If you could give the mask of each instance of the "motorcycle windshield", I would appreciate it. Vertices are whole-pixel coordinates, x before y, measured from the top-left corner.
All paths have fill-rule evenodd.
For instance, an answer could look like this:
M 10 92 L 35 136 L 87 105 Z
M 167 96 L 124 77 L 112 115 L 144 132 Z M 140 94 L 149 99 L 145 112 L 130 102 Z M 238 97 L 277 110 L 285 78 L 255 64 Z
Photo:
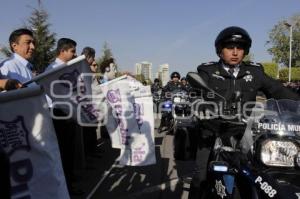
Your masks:
M 253 121 L 247 124 L 252 126 L 246 130 L 256 130 L 256 133 L 266 133 L 266 132 L 275 134 L 286 135 L 284 134 L 299 136 L 300 130 L 300 101 L 296 101 L 285 99 L 277 100 L 271 99 L 261 103 L 257 103 L 249 119 Z
M 270 135 L 275 136 L 279 139 L 284 139 L 287 137 L 293 137 L 298 140 L 300 137 L 300 101 L 296 101 L 285 99 L 278 100 L 270 99 L 263 102 L 258 102 L 252 110 L 252 114 L 247 120 L 247 126 L 243 137 L 241 143 L 241 147 L 244 152 L 248 152 L 251 148 L 255 140 L 259 137 L 266 134 Z

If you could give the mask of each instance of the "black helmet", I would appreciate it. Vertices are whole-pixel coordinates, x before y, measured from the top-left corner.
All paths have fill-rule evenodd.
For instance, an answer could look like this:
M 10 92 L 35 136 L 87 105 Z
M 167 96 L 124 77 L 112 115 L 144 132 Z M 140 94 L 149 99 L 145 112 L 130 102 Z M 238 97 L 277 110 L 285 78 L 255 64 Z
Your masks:
M 245 55 L 247 55 L 251 46 L 252 41 L 247 31 L 242 28 L 236 26 L 232 26 L 226 28 L 219 33 L 215 41 L 215 43 L 216 53 L 219 55 L 222 49 L 226 44 L 231 43 L 237 43 L 243 46 L 243 47 L 245 51 Z
M 186 77 L 183 77 L 182 76 L 181 81 L 184 80 L 186 81 Z
M 154 81 L 154 83 L 159 83 L 161 81 L 157 78 L 155 78 Z
M 172 72 L 170 76 L 171 79 L 175 78 L 176 76 L 179 80 L 180 78 L 180 74 L 179 73 L 175 71 L 176 72 Z

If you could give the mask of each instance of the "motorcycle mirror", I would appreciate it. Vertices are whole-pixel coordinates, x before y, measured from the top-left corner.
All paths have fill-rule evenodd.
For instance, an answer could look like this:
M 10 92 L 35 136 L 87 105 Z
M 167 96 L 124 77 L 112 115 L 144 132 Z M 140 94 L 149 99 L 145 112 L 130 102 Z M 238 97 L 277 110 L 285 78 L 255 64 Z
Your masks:
M 212 92 L 219 97 L 225 101 L 227 100 L 223 97 L 223 96 L 216 92 L 208 86 L 201 76 L 196 72 L 188 72 L 186 78 L 187 80 L 192 86 L 198 88 L 196 87 L 201 87 L 210 92 Z
M 188 72 L 187 76 L 186 77 L 187 80 L 192 86 L 197 87 L 201 86 L 203 88 L 209 91 L 213 90 L 211 89 L 210 89 L 206 83 L 198 73 L 194 72 Z

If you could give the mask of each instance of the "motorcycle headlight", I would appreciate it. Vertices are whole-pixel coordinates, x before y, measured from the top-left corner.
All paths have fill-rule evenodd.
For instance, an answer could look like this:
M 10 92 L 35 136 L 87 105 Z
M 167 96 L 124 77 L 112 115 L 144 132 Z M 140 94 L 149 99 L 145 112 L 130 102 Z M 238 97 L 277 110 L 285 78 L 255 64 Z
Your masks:
M 179 97 L 174 97 L 173 101 L 176 103 L 180 103 L 181 102 L 181 98 Z
M 296 166 L 295 165 L 295 160 L 297 157 L 299 152 L 299 148 L 292 142 L 288 141 L 286 141 L 266 140 L 268 141 L 263 142 L 262 145 L 260 157 L 262 162 L 266 165 L 269 166 L 292 167 Z
M 162 107 L 165 108 L 169 108 L 173 105 L 166 103 L 165 105 L 164 103 Z

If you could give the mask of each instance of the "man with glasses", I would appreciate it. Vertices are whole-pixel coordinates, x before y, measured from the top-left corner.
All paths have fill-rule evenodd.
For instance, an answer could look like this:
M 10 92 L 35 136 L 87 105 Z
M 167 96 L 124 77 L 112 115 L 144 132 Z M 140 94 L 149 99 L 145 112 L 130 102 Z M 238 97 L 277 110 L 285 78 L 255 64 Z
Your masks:
M 109 81 L 115 78 L 116 76 L 116 65 L 114 59 L 115 58 L 109 58 L 111 59 L 104 60 L 100 65 L 100 72 L 103 74 L 100 79 L 100 83 L 104 83 Z

